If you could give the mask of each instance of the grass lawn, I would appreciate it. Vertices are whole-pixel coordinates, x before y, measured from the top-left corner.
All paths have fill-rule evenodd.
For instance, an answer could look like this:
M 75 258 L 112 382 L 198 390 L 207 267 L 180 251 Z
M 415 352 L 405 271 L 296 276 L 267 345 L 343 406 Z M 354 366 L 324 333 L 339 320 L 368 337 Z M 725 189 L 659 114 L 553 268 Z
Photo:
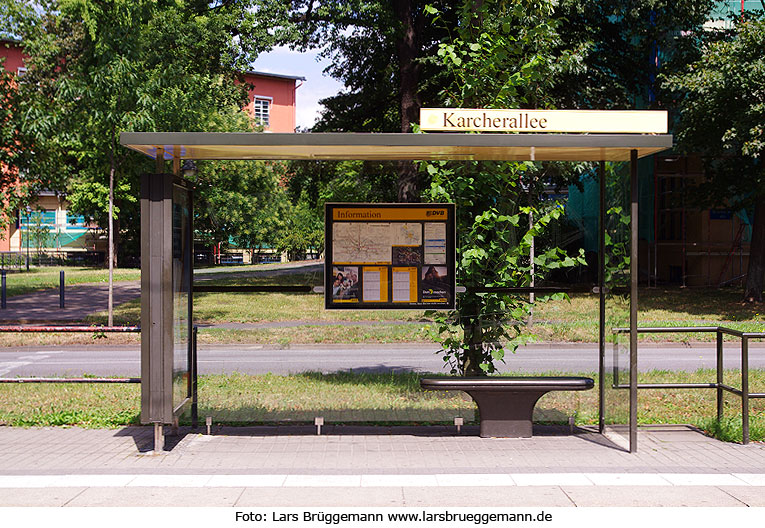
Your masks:
M 639 304 L 638 321 L 639 326 L 724 326 L 744 331 L 765 332 L 765 305 L 749 304 L 741 302 L 741 291 L 731 289 L 643 288 L 638 293 Z M 597 295 L 576 294 L 571 296 L 570 301 L 562 300 L 539 304 L 534 310 L 534 332 L 544 341 L 598 342 L 598 299 Z M 641 334 L 640 341 L 714 341 L 715 335 L 711 333 L 690 334 Z M 628 326 L 628 306 L 624 303 L 619 310 L 610 310 L 617 303 L 607 303 L 608 317 L 618 326 Z
M 422 391 L 419 387 L 419 373 L 392 374 L 340 373 L 331 374 L 305 373 L 287 376 L 264 375 L 254 376 L 239 374 L 202 376 L 199 381 L 200 417 L 211 416 L 216 423 L 245 424 L 283 422 L 312 422 L 314 416 L 324 416 L 328 423 L 362 422 L 371 423 L 451 423 L 454 416 L 464 416 L 468 422 L 474 419 L 474 404 L 463 392 Z M 0 389 L 0 425 L 27 426 L 75 425 L 87 427 L 116 427 L 139 423 L 140 387 L 136 385 L 101 385 L 1 384 Z M 644 390 L 639 393 L 638 419 L 640 424 L 690 423 L 726 441 L 741 441 L 740 398 L 726 397 L 725 421 L 716 423 L 715 390 L 687 390 Z M 537 405 L 535 421 L 567 424 L 568 416 L 575 416 L 577 425 L 593 425 L 597 423 L 597 389 L 581 392 L 553 392 L 543 397 Z M 714 381 L 714 370 L 700 370 L 691 374 L 659 371 L 640 374 L 640 383 Z M 765 441 L 765 400 L 751 400 L 750 434 L 753 441 Z M 750 383 L 754 392 L 765 389 L 765 370 L 752 370 Z M 738 383 L 736 371 L 727 371 L 725 380 L 734 385 Z M 598 379 L 592 372 L 580 374 Z
M 287 346 L 292 343 L 433 342 L 438 340 L 428 318 L 419 310 L 324 310 L 322 294 L 246 293 L 197 293 L 195 297 L 195 322 L 202 324 L 237 323 L 260 323 L 262 327 L 251 329 L 201 329 L 200 336 L 201 343 L 275 343 Z M 644 326 L 683 326 L 722 325 L 746 331 L 765 331 L 765 307 L 741 303 L 740 292 L 732 289 L 642 288 L 639 294 L 639 325 Z M 596 342 L 598 333 L 598 299 L 597 295 L 573 294 L 570 299 L 537 303 L 532 324 L 524 332 L 538 341 L 559 342 Z M 322 283 L 322 272 L 287 273 L 276 265 L 251 265 L 212 270 L 197 270 L 199 283 L 210 285 L 240 285 L 277 284 L 318 285 Z M 8 276 L 9 295 L 58 286 L 58 270 L 66 269 L 67 284 L 107 281 L 108 271 L 104 269 L 80 268 L 35 268 L 28 273 L 13 273 Z M 7 346 L 30 344 L 71 344 L 92 342 L 92 335 L 21 335 L 5 334 L 2 342 Z M 641 341 L 685 342 L 714 340 L 714 334 L 641 334 Z M 140 300 L 135 300 L 115 307 L 115 324 L 140 324 Z M 627 305 L 609 301 L 609 326 L 627 326 Z M 138 343 L 138 337 L 109 334 L 101 343 L 119 344 Z M 138 280 L 141 272 L 136 269 L 115 270 L 115 280 Z M 106 324 L 106 311 L 88 316 L 87 323 Z M 288 327 L 277 325 L 290 321 L 300 323 Z M 249 273 L 254 270 L 273 272 L 260 275 Z
M 314 294 L 244 293 L 200 293 L 195 295 L 195 319 L 197 323 L 275 323 L 301 320 L 300 326 L 238 330 L 204 329 L 200 331 L 200 341 L 206 343 L 240 342 L 245 343 L 289 343 L 434 342 L 436 337 L 428 319 L 420 310 L 324 310 L 322 296 Z M 746 331 L 765 332 L 765 307 L 741 303 L 739 292 L 731 290 L 659 289 L 646 289 L 639 292 L 639 325 L 644 326 L 725 326 Z M 525 332 L 540 341 L 561 342 L 598 342 L 598 299 L 596 295 L 576 294 L 569 300 L 557 300 L 536 304 L 532 324 Z M 716 335 L 709 333 L 679 334 L 641 334 L 640 340 L 646 342 L 676 342 L 713 341 Z M 115 318 L 116 324 L 133 324 L 140 320 L 140 302 L 134 301 L 116 307 Z M 609 303 L 609 319 L 614 326 L 625 326 L 627 322 L 626 304 L 611 310 L 617 303 Z M 286 282 L 292 277 L 292 284 L 311 283 L 311 277 L 306 274 L 295 280 L 293 276 L 256 279 L 262 283 Z M 217 284 L 254 284 L 257 280 L 240 278 L 213 281 Z M 103 312 L 90 317 L 92 322 L 103 325 L 107 319 Z

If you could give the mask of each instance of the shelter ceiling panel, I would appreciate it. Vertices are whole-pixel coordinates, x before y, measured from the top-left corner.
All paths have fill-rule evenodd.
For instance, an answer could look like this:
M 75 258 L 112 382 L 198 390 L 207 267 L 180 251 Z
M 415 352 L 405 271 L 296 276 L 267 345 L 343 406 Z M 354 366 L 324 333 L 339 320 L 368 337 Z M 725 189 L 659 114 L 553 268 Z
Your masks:
M 640 158 L 672 147 L 672 135 L 598 134 L 370 134 L 348 133 L 293 134 L 241 133 L 201 133 L 122 133 L 121 145 L 155 158 L 158 148 L 163 148 L 165 159 L 172 159 L 173 154 L 185 159 L 241 159 L 264 160 L 305 159 L 348 160 L 446 160 L 577 161 L 628 161 L 633 148 Z

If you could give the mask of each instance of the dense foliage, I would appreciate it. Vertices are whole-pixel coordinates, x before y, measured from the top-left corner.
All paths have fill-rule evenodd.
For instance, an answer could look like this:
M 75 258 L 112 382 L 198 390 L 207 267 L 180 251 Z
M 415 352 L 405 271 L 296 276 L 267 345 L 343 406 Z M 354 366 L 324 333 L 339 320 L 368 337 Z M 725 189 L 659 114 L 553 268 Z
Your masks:
M 707 156 L 708 178 L 699 188 L 708 204 L 722 206 L 734 209 L 747 208 L 754 213 L 749 265 L 744 295 L 749 301 L 761 301 L 765 274 L 765 153 L 765 45 L 765 18 L 752 17 L 739 20 L 732 31 L 713 39 L 705 35 L 699 41 L 701 56 L 683 71 L 665 78 L 665 85 L 676 96 L 679 109 L 679 118 L 677 134 L 679 144 L 686 152 L 700 152 Z

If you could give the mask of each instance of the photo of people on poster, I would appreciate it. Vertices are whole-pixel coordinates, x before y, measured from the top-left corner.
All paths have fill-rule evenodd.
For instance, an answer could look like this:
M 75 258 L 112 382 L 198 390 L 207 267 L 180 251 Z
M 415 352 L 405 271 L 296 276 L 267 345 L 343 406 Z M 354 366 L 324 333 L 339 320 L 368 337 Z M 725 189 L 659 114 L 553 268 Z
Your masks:
M 350 266 L 339 267 L 335 266 L 333 269 L 333 275 L 332 294 L 333 300 L 359 301 L 358 267 Z

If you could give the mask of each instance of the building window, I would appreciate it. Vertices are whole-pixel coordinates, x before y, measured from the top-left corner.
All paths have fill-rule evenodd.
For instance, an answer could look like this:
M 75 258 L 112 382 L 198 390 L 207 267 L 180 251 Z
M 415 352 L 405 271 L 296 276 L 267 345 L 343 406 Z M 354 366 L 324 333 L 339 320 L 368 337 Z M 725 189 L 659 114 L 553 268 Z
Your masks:
M 262 97 L 255 96 L 253 103 L 253 116 L 257 124 L 259 124 L 266 128 L 270 126 L 270 115 L 271 99 Z
M 17 70 L 17 74 L 19 77 L 23 77 L 27 72 L 27 68 L 25 67 L 18 67 Z

